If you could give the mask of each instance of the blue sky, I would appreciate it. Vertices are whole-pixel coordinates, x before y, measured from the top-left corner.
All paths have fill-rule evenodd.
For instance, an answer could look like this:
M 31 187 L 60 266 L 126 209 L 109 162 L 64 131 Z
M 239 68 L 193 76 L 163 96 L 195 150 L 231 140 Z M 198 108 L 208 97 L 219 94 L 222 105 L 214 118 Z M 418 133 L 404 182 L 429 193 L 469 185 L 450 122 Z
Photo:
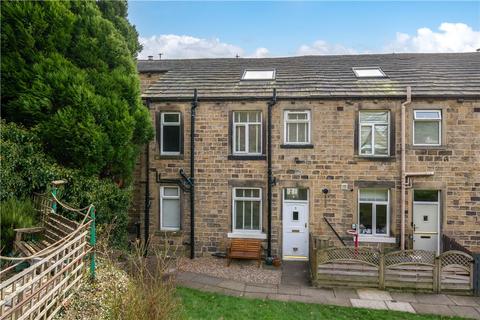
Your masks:
M 215 56 L 233 56 L 237 53 L 243 56 L 280 56 L 304 54 L 323 54 L 366 53 L 400 51 L 432 52 L 451 51 L 471 51 L 477 44 L 480 48 L 480 1 L 456 2 L 382 2 L 376 1 L 362 2 L 177 2 L 129 1 L 129 19 L 137 28 L 145 48 L 141 56 L 163 52 L 166 58 Z

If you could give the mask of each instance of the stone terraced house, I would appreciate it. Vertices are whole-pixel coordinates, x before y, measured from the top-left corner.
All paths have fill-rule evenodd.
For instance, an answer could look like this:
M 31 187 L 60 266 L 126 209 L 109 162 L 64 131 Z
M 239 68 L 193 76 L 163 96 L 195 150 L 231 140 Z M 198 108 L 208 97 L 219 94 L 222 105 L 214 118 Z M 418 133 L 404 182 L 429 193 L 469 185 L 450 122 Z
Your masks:
M 130 218 L 138 225 L 138 236 L 150 238 L 153 243 L 170 243 L 186 254 L 204 255 L 224 252 L 230 238 L 264 239 L 265 256 L 275 255 L 287 260 L 308 260 L 309 233 L 328 236 L 339 245 L 341 241 L 351 244 L 353 237 L 347 231 L 357 230 L 361 246 L 389 246 L 440 251 L 444 240 L 450 238 L 472 251 L 480 250 L 480 52 L 443 54 L 386 54 L 245 59 L 138 60 L 144 101 L 150 112 L 156 135 L 138 161 L 135 180 L 136 194 Z

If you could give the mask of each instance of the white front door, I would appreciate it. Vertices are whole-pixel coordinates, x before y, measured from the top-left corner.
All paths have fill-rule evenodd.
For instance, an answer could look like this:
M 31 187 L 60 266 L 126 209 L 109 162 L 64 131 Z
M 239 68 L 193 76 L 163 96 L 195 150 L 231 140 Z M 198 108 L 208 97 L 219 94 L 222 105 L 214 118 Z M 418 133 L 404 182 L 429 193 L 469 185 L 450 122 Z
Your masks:
M 434 251 L 439 255 L 440 245 L 440 237 L 439 233 L 440 223 L 440 219 L 439 215 L 440 211 L 440 206 L 438 194 L 438 191 L 431 191 L 430 195 L 428 191 L 414 191 L 413 214 L 413 248 L 416 250 L 421 250 Z
M 308 260 L 309 251 L 308 244 L 308 239 L 309 235 L 308 230 L 308 202 L 284 202 L 283 207 L 283 260 Z

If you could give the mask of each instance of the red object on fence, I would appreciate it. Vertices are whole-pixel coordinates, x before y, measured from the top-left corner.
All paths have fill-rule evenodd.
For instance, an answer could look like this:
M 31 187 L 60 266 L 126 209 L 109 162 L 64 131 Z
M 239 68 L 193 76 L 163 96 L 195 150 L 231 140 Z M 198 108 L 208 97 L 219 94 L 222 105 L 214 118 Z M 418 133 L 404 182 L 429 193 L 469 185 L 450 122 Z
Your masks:
M 354 244 L 355 248 L 358 248 L 359 240 L 358 242 L 359 236 L 359 235 L 357 231 L 358 230 L 347 230 L 347 234 L 348 233 L 354 236 Z

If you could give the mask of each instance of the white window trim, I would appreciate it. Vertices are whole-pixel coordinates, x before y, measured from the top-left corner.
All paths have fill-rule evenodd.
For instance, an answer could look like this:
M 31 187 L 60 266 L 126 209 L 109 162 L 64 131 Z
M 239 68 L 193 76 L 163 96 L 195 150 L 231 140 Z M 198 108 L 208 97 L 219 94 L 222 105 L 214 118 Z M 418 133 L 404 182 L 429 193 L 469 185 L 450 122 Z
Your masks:
M 276 69 L 274 68 L 272 69 L 244 69 L 241 80 L 246 81 L 262 81 L 275 80 L 276 78 Z M 248 71 L 253 72 L 263 72 L 267 71 L 268 72 L 272 72 L 272 77 L 266 78 L 257 78 L 251 79 L 245 78 L 246 75 Z
M 227 233 L 227 237 L 230 238 L 235 238 L 254 239 L 260 239 L 262 240 L 267 238 L 266 234 L 264 233 L 254 233 L 242 232 L 234 231 L 236 232 L 231 232 Z
M 396 239 L 395 237 L 381 236 L 376 236 L 359 234 L 359 242 L 368 242 L 387 243 L 396 243 Z
M 390 157 L 390 136 L 391 132 L 390 119 L 390 110 L 360 110 L 358 117 L 358 124 L 359 122 L 358 131 L 358 150 L 359 156 L 364 157 Z M 376 125 L 387 125 L 387 154 L 384 155 L 375 153 L 375 132 L 374 130 Z M 372 154 L 361 154 L 361 130 L 363 126 L 370 126 L 372 131 Z M 371 123 L 367 122 L 362 124 L 360 120 L 360 113 L 365 112 L 380 112 L 387 111 L 387 121 L 382 123 Z
M 235 235 L 241 234 L 245 235 L 262 234 L 263 224 L 263 218 L 262 195 L 262 189 L 260 188 L 240 187 L 232 188 L 232 234 L 237 234 Z M 259 218 L 259 230 L 243 229 L 235 229 L 236 215 L 236 209 L 235 202 L 236 200 L 253 201 L 260 201 L 259 209 L 260 207 Z M 259 190 L 259 197 L 237 197 L 235 191 L 239 189 Z
M 304 145 L 311 144 L 311 114 L 310 110 L 288 110 L 284 111 L 284 144 L 289 145 Z M 308 127 L 307 136 L 307 141 L 305 142 L 288 142 L 287 127 L 288 123 L 307 123 Z M 305 120 L 289 120 L 288 117 L 289 114 L 295 114 L 298 113 L 306 113 L 307 115 L 307 119 Z M 297 136 L 298 138 L 298 133 Z
M 285 190 L 290 188 L 288 186 L 287 188 L 283 188 L 282 191 L 283 202 L 290 203 L 308 203 L 309 201 L 309 191 L 311 191 L 307 188 L 295 188 L 298 189 L 306 189 L 307 191 L 307 199 L 305 200 L 290 200 L 286 199 Z
M 181 113 L 179 112 L 161 112 L 160 131 L 161 129 L 160 142 L 160 151 L 161 155 L 180 155 L 180 151 L 176 152 L 168 152 L 163 150 L 163 146 L 164 130 L 163 131 L 164 126 L 178 126 L 180 130 L 179 129 L 179 133 L 181 136 Z M 170 114 L 170 115 L 174 114 L 179 116 L 179 121 L 177 122 L 169 122 L 165 123 L 164 120 L 164 116 Z M 180 135 L 179 139 L 180 144 L 182 143 L 181 139 Z M 179 149 L 181 149 L 181 144 L 180 146 L 179 144 Z
M 378 79 L 387 78 L 387 76 L 380 67 L 352 67 L 352 70 L 357 78 L 362 79 L 373 79 L 377 78 Z M 379 76 L 362 76 L 356 71 L 358 70 L 377 70 L 382 74 Z
M 390 238 L 390 190 L 386 188 L 387 192 L 387 201 L 369 200 L 360 200 L 360 191 L 367 189 L 373 189 L 386 190 L 379 188 L 364 188 L 358 189 L 358 193 L 357 210 L 358 214 L 357 221 L 357 230 L 359 233 L 359 240 L 362 238 L 369 238 L 371 242 L 375 242 L 371 239 L 380 238 Z M 360 234 L 360 203 L 372 203 L 372 234 Z M 382 204 L 386 205 L 387 210 L 386 215 L 387 213 L 387 224 L 386 228 L 387 234 L 376 234 L 376 204 Z
M 263 119 L 263 115 L 261 111 L 255 110 L 250 111 L 247 110 L 243 111 L 233 111 L 233 138 L 232 149 L 233 149 L 232 153 L 235 155 L 262 155 L 263 142 L 263 127 L 262 123 Z M 260 147 L 259 152 L 249 152 L 249 125 L 260 125 L 259 129 L 260 133 L 259 146 Z M 250 122 L 235 122 L 235 114 L 242 112 L 260 112 L 260 121 Z M 239 127 L 241 126 L 245 127 L 245 151 L 236 151 L 237 146 L 236 131 L 237 126 Z
M 443 119 L 442 110 L 440 109 L 415 109 L 414 112 L 412 129 L 413 131 L 412 138 L 414 147 L 415 146 L 441 146 L 442 144 L 442 123 Z M 437 144 L 425 144 L 415 143 L 415 122 L 419 121 L 418 122 L 426 121 L 430 122 L 433 121 L 437 121 L 439 124 L 438 129 L 439 139 L 439 143 Z M 440 116 L 440 118 L 428 118 L 416 119 L 416 113 L 419 112 L 438 112 Z
M 180 188 L 177 186 L 162 186 L 160 189 L 160 230 L 163 231 L 179 231 L 181 226 L 177 227 L 164 227 L 163 224 L 163 200 L 166 199 L 178 199 L 179 201 L 179 205 L 181 208 L 180 195 Z M 165 196 L 164 193 L 164 189 L 167 188 L 177 188 L 178 192 L 178 196 Z M 180 226 L 181 224 L 181 212 L 179 212 L 180 218 Z

